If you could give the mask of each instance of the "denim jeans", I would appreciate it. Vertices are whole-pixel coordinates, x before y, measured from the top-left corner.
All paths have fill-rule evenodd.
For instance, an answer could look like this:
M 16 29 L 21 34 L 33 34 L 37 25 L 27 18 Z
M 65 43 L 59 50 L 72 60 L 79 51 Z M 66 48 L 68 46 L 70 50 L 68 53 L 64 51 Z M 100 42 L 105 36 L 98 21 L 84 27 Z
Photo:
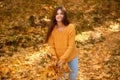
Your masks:
M 68 62 L 69 67 L 73 70 L 69 72 L 69 76 L 70 80 L 76 80 L 76 79 L 78 72 L 78 57 L 77 57 L 72 60 L 73 61 Z M 64 80 L 66 80 L 66 74 L 64 74 Z M 59 80 L 61 80 L 60 78 Z

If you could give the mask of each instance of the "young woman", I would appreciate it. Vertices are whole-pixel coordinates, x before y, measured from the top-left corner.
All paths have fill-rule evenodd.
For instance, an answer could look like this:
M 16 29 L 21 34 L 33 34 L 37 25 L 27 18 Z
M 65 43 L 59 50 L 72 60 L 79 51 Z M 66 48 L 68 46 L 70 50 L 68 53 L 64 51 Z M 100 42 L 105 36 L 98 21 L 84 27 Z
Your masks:
M 58 60 L 58 65 L 60 66 L 65 64 L 63 63 L 68 63 L 68 64 L 72 70 L 72 72 L 69 72 L 69 76 L 70 80 L 75 80 L 77 76 L 78 72 L 78 57 L 77 53 L 78 54 L 75 44 L 75 27 L 71 24 L 70 23 L 67 17 L 67 14 L 64 8 L 62 7 L 57 7 L 54 11 L 51 21 L 51 24 L 48 29 L 47 38 L 48 45 L 50 46 L 49 51 L 50 54 L 51 52 L 52 58 L 53 58 L 57 60 Z

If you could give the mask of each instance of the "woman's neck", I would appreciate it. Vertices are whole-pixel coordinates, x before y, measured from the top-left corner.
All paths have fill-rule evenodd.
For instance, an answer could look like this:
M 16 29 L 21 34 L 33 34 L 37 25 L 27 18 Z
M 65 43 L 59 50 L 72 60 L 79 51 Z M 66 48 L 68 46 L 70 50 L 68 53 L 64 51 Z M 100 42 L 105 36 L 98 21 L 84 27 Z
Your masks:
M 57 26 L 58 28 L 66 26 L 61 22 L 57 22 Z

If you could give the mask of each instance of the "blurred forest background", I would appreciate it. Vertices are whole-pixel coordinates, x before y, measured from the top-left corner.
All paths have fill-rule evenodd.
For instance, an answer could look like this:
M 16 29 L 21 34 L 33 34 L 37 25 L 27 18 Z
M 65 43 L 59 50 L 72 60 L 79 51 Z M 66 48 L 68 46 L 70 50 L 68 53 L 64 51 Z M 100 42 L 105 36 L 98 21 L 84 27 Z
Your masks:
M 55 7 L 60 6 L 64 6 L 67 11 L 70 22 L 74 24 L 76 27 L 76 46 L 78 47 L 79 53 L 79 74 L 77 79 L 80 80 L 120 80 L 120 0 L 0 0 L 0 79 L 3 80 L 41 80 L 42 72 L 43 71 L 44 72 L 45 63 L 47 63 L 47 59 L 45 59 L 44 54 L 46 50 L 47 52 L 47 45 L 45 42 L 46 34 L 49 24 L 52 13 Z M 47 80 L 53 80 L 48 78 L 48 77 L 49 76 L 46 76 Z

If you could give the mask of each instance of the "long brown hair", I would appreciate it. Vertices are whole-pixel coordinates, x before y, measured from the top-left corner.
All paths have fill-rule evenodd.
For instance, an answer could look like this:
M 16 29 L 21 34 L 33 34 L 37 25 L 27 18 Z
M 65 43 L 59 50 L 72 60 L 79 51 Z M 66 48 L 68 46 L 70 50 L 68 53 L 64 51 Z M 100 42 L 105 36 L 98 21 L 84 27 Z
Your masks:
M 60 9 L 63 13 L 64 16 L 62 22 L 65 26 L 69 25 L 70 22 L 69 22 L 65 8 L 64 8 L 60 6 L 58 7 L 56 7 L 51 18 L 51 22 L 49 27 L 48 28 L 47 36 L 46 41 L 47 43 L 48 41 L 48 40 L 52 32 L 52 31 L 57 23 L 56 19 L 55 18 L 56 14 L 57 16 L 57 11 Z

